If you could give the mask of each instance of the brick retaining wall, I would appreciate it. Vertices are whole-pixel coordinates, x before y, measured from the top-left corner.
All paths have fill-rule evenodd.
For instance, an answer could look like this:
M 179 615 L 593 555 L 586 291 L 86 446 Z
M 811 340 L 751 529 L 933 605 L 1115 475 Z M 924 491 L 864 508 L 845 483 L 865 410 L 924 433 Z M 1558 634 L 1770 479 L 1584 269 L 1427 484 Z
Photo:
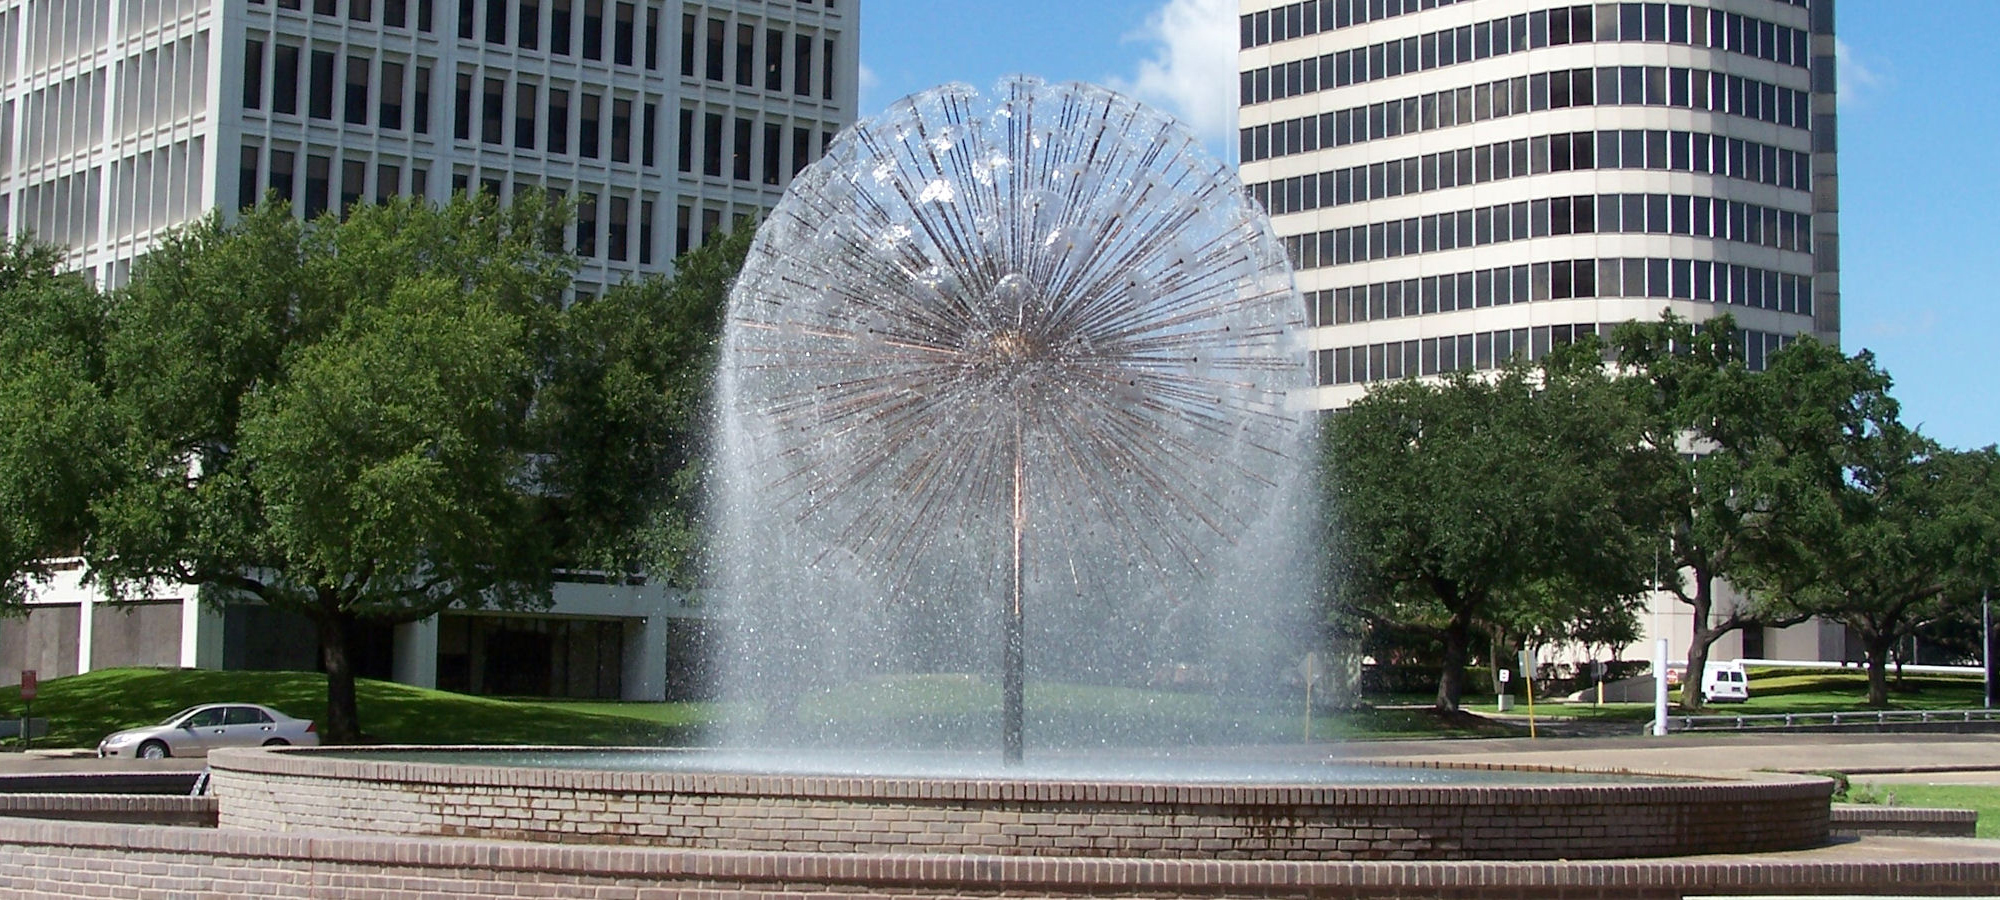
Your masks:
M 593 897 L 620 900 L 838 900 L 897 897 L 919 900 L 1021 896 L 1078 898 L 1225 897 L 1482 900 L 1486 898 L 1558 897 L 1579 900 L 1644 900 L 1732 894 L 1821 896 L 1826 894 L 1987 895 L 2000 880 L 2000 859 L 1905 859 L 1928 845 L 1906 843 L 1846 848 L 1855 851 L 1819 860 L 1803 853 L 1770 860 L 1723 856 L 1705 860 L 1557 862 L 1268 862 L 835 855 L 576 846 L 451 839 L 318 834 L 259 834 L 227 830 L 0 819 L 0 900 L 62 900 L 110 897 L 200 897 L 204 900 L 295 900 L 336 897 L 352 900 L 427 900 L 431 898 Z
M 307 831 L 450 836 L 771 852 L 1030 855 L 1044 857 L 1306 860 L 1349 859 L 1587 859 L 1784 850 L 1818 846 L 1828 839 L 1829 780 L 1770 772 L 1728 781 L 1577 786 L 1264 786 L 929 778 L 863 778 L 581 770 L 394 762 L 348 751 L 337 757 L 308 750 L 219 750 L 211 761 L 223 828 L 272 832 Z

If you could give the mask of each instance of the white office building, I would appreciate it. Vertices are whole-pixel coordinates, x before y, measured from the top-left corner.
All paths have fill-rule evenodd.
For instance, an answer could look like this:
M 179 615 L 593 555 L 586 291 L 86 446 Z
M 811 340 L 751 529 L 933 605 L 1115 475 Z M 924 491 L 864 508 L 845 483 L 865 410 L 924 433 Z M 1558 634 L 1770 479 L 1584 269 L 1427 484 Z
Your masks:
M 582 259 L 575 291 L 588 296 L 637 273 L 670 271 L 673 258 L 738 220 L 771 210 L 794 173 L 816 159 L 857 113 L 859 0 L 0 0 L 0 230 L 69 247 L 75 265 L 115 288 L 160 236 L 215 209 L 234 211 L 273 190 L 306 216 L 401 194 L 444 200 L 454 191 L 549 192 L 577 202 L 567 245 Z M 658 698 L 683 676 L 673 655 L 696 640 L 684 606 L 658 589 L 563 583 L 554 610 L 534 616 L 451 616 L 399 629 L 391 651 L 363 665 L 406 681 L 493 692 Z M 286 629 L 243 607 L 208 608 L 177 586 L 138 604 L 107 604 L 71 579 L 50 590 L 25 618 L 0 622 L 0 680 L 34 667 L 44 679 L 114 665 L 279 666 L 301 658 Z
M 1318 408 L 1341 408 L 1381 380 L 1494 368 L 1516 353 L 1537 357 L 1552 346 L 1669 310 L 1696 322 L 1727 312 L 1745 332 L 1748 363 L 1761 369 L 1767 354 L 1802 333 L 1838 342 L 1839 309 L 1833 0 L 1696 0 L 1588 3 L 1542 0 L 1242 0 L 1239 41 L 1241 174 L 1293 257 L 1309 307 Z M 1816 624 L 1726 639 L 1721 655 L 1839 657 L 1838 630 Z M 1691 626 L 1685 608 L 1668 599 L 1647 622 L 1683 654 Z

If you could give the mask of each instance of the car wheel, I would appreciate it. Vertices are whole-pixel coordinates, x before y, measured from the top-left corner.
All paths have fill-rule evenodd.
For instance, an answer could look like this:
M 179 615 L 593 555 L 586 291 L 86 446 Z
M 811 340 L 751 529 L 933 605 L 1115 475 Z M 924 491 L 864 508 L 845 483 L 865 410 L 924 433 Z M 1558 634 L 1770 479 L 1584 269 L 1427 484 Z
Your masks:
M 290 744 L 287 740 L 280 738 L 273 738 L 264 742 L 262 746 L 270 747 L 273 746 L 286 746 Z
M 140 746 L 136 756 L 145 759 L 163 759 L 172 755 L 165 744 L 159 741 L 148 741 Z

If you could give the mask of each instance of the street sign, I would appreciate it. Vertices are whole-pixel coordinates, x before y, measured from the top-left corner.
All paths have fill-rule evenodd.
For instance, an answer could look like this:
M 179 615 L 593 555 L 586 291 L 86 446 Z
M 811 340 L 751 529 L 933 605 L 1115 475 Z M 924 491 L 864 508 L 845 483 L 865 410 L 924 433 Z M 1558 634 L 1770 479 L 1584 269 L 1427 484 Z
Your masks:
M 37 692 L 37 670 L 22 670 L 20 674 L 20 697 L 25 702 L 34 700 Z

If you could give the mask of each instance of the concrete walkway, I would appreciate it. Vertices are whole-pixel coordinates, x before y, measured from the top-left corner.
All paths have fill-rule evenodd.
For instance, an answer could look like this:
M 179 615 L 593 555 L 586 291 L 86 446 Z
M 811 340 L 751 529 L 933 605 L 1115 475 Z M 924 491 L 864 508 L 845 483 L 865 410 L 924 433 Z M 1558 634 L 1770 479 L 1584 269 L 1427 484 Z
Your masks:
M 1361 760 L 1443 760 L 1621 770 L 1699 772 L 1741 770 L 1837 770 L 1854 774 L 1923 773 L 1941 783 L 2000 784 L 2000 734 L 1757 733 L 1753 734 L 1680 734 L 1660 737 L 1446 740 L 1399 742 L 1359 742 L 1327 746 L 1328 757 Z

